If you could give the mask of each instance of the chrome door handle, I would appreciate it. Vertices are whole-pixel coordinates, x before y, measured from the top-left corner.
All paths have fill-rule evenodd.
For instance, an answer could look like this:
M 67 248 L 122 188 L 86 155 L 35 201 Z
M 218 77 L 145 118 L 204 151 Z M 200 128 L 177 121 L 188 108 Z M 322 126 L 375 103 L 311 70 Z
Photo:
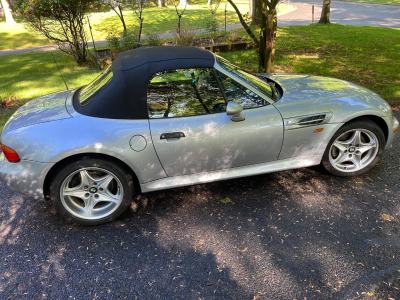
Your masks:
M 166 139 L 178 139 L 182 137 L 185 137 L 185 134 L 182 132 L 174 132 L 172 133 L 165 133 L 161 134 L 160 138 L 161 140 Z

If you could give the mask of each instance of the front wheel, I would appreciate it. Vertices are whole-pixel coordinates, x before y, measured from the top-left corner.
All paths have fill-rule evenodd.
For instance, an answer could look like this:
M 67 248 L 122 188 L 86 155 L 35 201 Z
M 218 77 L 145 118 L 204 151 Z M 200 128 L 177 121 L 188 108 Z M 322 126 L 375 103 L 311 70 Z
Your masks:
M 366 172 L 375 166 L 382 156 L 385 146 L 385 137 L 380 127 L 374 122 L 368 119 L 360 119 L 346 124 L 339 129 L 332 138 L 322 158 L 322 164 L 325 169 L 332 174 L 345 177 L 359 175 Z
M 58 212 L 65 217 L 83 225 L 97 225 L 105 223 L 116 218 L 125 211 L 133 197 L 133 180 L 131 175 L 120 165 L 107 160 L 87 157 L 67 165 L 58 172 L 51 183 L 50 190 L 50 197 Z

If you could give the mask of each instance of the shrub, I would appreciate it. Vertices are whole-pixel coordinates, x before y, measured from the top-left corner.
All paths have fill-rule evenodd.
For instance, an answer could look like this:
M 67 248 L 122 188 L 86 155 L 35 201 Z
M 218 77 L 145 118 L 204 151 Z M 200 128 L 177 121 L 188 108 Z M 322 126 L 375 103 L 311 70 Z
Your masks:
M 197 34 L 197 30 L 193 28 L 191 28 L 187 22 L 186 22 L 181 25 L 180 31 L 180 35 L 178 31 L 178 26 L 176 29 L 173 33 L 175 37 L 175 42 L 177 45 L 184 46 L 192 46 L 195 38 Z
M 145 43 L 150 46 L 159 46 L 161 42 L 161 40 L 159 34 L 155 32 L 151 32 L 147 34 L 146 38 Z
M 110 49 L 113 53 L 114 54 L 116 54 L 123 51 L 131 50 L 137 47 L 138 47 L 137 37 L 136 36 L 133 31 L 128 30 L 124 32 L 122 37 L 118 38 L 113 32 L 108 35 L 107 38 L 107 44 Z
M 120 40 L 116 37 L 115 33 L 110 33 L 107 37 L 107 44 L 110 49 L 113 53 L 119 53 L 121 50 L 121 45 Z
M 15 96 L 11 96 L 5 99 L 2 99 L 1 95 L 0 97 L 0 109 L 5 108 L 9 108 L 19 106 L 19 102 L 16 98 Z
M 28 30 L 39 34 L 47 38 L 58 45 L 59 49 L 65 52 L 72 57 L 76 62 L 81 63 L 86 62 L 87 54 L 87 34 L 85 30 L 87 13 L 95 11 L 99 8 L 100 4 L 99 0 L 48 0 L 44 1 L 40 0 L 13 0 L 11 3 L 14 12 L 18 13 L 22 18 Z
M 133 31 L 128 30 L 124 32 L 120 42 L 121 44 L 121 51 L 124 51 L 131 50 L 137 47 L 138 45 L 137 37 L 136 36 Z
M 209 34 L 211 38 L 212 39 L 216 38 L 219 28 L 219 27 L 218 23 L 216 19 L 212 17 L 208 17 L 204 22 L 204 28 L 205 32 Z

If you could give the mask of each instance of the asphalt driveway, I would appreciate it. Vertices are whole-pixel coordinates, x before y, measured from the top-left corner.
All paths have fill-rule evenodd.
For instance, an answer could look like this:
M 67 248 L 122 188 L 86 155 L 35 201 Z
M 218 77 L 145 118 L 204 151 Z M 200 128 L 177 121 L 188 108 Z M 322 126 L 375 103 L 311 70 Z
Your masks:
M 332 1 L 331 6 L 330 21 L 333 23 L 337 23 L 345 25 L 370 26 L 400 28 L 400 5 L 384 5 L 358 2 Z M 314 4 L 314 21 L 318 22 L 321 15 L 323 0 L 289 0 L 290 4 L 298 7 L 298 9 L 288 14 L 278 17 L 278 26 L 297 25 L 301 25 L 310 24 L 312 20 L 312 7 Z M 286 4 L 288 0 L 284 0 Z
M 154 299 L 329 299 L 363 298 L 374 299 L 378 297 L 399 299 L 400 242 L 400 205 L 399 201 L 400 151 L 400 137 L 397 135 L 393 148 L 387 152 L 379 165 L 363 176 L 349 179 L 333 177 L 315 168 L 309 168 L 177 189 L 138 196 L 130 211 L 115 222 L 98 227 L 82 227 L 67 223 L 56 214 L 50 204 L 22 197 L 0 184 L 0 299 L 87 299 L 91 298 Z

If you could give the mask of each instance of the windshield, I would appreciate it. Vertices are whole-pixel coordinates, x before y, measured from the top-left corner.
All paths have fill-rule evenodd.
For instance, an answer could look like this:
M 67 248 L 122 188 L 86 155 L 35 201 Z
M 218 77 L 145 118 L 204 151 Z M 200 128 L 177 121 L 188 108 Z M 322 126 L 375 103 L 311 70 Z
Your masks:
M 272 99 L 276 98 L 269 84 L 264 81 L 261 79 L 247 72 L 232 64 L 224 58 L 217 56 L 217 60 L 220 66 L 224 69 L 231 73 L 232 73 L 237 76 L 244 80 L 244 81 L 264 94 L 271 99 Z
M 91 102 L 95 97 L 111 80 L 113 76 L 112 69 L 111 71 L 111 66 L 110 66 L 105 70 L 95 79 L 89 84 L 82 88 L 79 93 L 79 100 L 81 105 L 84 106 Z

